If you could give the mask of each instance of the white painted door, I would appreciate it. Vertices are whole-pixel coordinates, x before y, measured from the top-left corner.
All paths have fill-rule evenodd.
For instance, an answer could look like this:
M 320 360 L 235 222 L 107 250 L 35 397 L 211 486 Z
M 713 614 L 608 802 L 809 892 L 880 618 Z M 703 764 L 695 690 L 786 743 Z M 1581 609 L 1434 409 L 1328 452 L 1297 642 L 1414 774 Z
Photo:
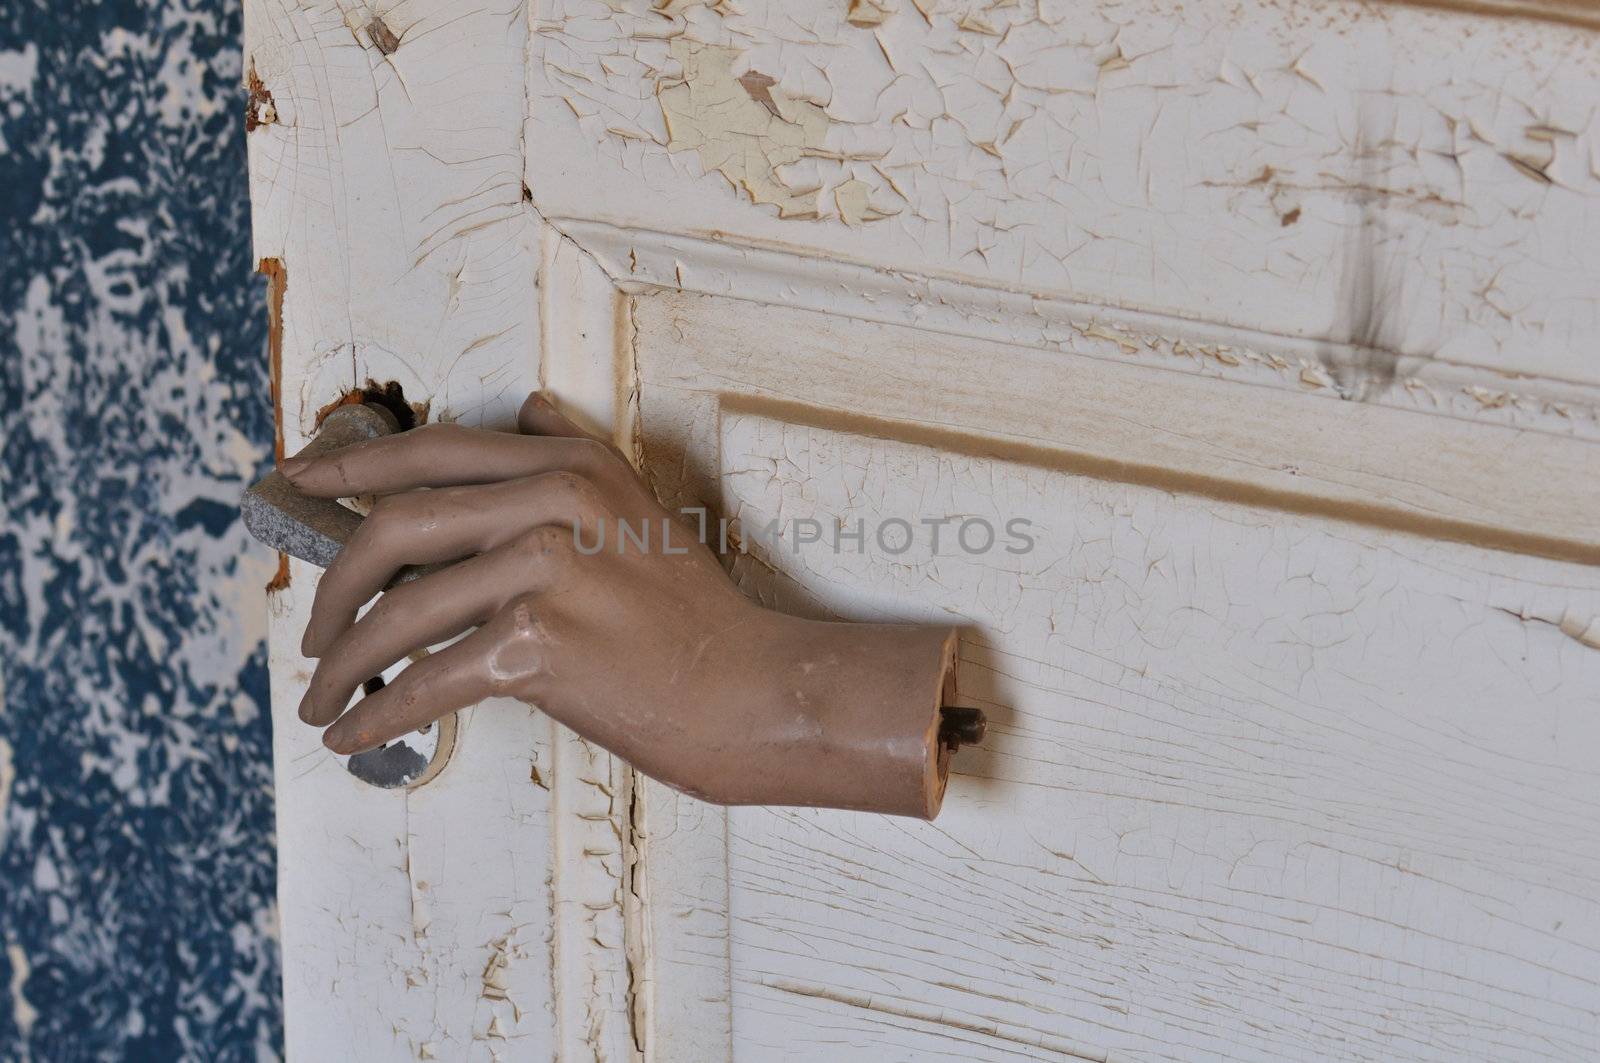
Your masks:
M 522 705 L 489 702 L 464 714 L 456 752 L 439 777 L 414 791 L 376 790 L 350 776 L 293 714 L 308 671 L 295 649 L 317 573 L 292 565 L 271 600 L 289 1055 L 301 1059 L 995 1060 L 1580 1059 L 1600 1056 L 1600 220 L 1600 21 L 1586 3 L 1119 2 L 552 0 L 355 6 L 246 2 L 257 245 L 274 290 L 284 445 L 297 450 L 326 404 L 368 379 L 399 382 L 430 417 L 501 425 L 536 385 L 630 449 L 663 498 L 736 518 L 753 550 L 730 561 L 743 587 L 778 608 L 823 615 L 962 623 L 960 695 L 989 713 L 990 738 L 959 756 L 942 816 L 932 824 L 840 813 L 709 807 L 651 784 Z M 1031 550 L 967 550 L 955 531 L 1025 519 Z M 917 533 L 905 552 L 873 532 L 898 519 Z M 832 549 L 832 530 L 860 527 L 866 546 Z M 792 534 L 765 545 L 748 532 L 776 520 Z M 795 550 L 795 520 L 830 533 Z M 921 521 L 949 519 L 937 551 Z

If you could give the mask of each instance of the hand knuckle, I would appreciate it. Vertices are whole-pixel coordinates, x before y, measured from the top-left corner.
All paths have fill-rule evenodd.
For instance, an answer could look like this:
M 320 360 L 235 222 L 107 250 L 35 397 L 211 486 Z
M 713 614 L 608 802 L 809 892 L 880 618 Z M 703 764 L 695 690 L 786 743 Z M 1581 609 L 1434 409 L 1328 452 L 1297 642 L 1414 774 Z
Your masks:
M 614 456 L 610 448 L 600 441 L 590 438 L 576 439 L 573 445 L 574 464 L 580 468 L 590 470 L 601 468 L 612 460 Z
M 373 503 L 361 527 L 363 538 L 369 542 L 383 542 L 393 537 L 398 529 L 412 517 L 413 502 L 408 494 L 379 496 Z
M 554 488 L 559 498 L 569 507 L 585 514 L 600 508 L 602 504 L 602 494 L 597 484 L 587 476 L 580 473 L 569 471 L 562 471 L 554 474 Z
M 402 507 L 401 496 L 397 495 L 385 495 L 374 499 L 366 521 L 374 527 L 381 527 L 392 521 Z
M 404 615 L 418 604 L 412 600 L 414 596 L 410 589 L 411 585 L 403 585 L 383 592 L 373 604 L 363 619 L 367 623 L 380 626 L 385 624 L 392 618 L 398 615 Z
M 534 616 L 533 609 L 530 605 L 519 604 L 510 611 L 510 631 L 519 639 L 539 639 L 539 616 Z
M 529 558 L 544 562 L 560 558 L 570 548 L 572 532 L 569 528 L 553 525 L 542 525 L 525 532 L 517 541 L 517 549 Z
M 534 530 L 533 537 L 540 553 L 549 556 L 561 556 L 568 552 L 572 545 L 572 535 L 569 528 L 547 525 Z
M 507 612 L 507 620 L 508 636 L 519 640 L 531 642 L 541 640 L 543 631 L 533 603 L 526 599 L 520 599 L 512 603 Z

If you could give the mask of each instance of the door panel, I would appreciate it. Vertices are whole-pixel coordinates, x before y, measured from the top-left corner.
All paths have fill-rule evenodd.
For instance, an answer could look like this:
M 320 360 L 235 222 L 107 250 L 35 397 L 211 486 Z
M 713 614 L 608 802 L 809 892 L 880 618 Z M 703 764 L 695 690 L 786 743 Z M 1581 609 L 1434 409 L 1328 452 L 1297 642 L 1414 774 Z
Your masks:
M 469 709 L 450 765 L 419 791 L 376 791 L 355 782 L 294 716 L 309 670 L 297 647 L 317 573 L 286 564 L 269 592 L 288 1046 L 291 1059 L 968 1059 L 1600 1057 L 1597 773 L 1600 648 L 1600 375 L 1594 362 L 1597 24 L 1590 7 L 1564 0 L 1439 0 L 1433 7 L 1355 2 L 1034 4 L 422 0 L 388 8 L 246 0 L 252 205 L 273 325 L 274 397 L 284 451 L 299 449 L 325 407 L 369 379 L 398 382 L 426 418 L 502 427 L 533 386 L 637 459 L 665 500 L 736 517 L 751 549 L 732 569 L 752 596 L 798 613 L 964 623 L 960 690 L 992 716 L 990 741 L 962 755 L 939 823 L 709 806 L 667 791 L 520 704 Z M 1031 552 L 796 552 L 753 534 L 772 518 L 841 522 L 970 515 L 1034 521 Z
M 1600 958 L 1600 777 L 1592 753 L 1600 744 L 1600 653 L 1577 637 L 1600 612 L 1600 574 L 1588 566 L 1429 539 L 1404 531 L 1088 475 L 1052 449 L 1073 438 L 1072 401 L 1035 389 L 1025 403 L 1056 428 L 1019 460 L 1005 442 L 1012 422 L 938 443 L 922 424 L 862 416 L 920 401 L 947 409 L 1029 364 L 1033 352 L 972 345 L 988 358 L 972 375 L 945 376 L 943 359 L 899 356 L 915 332 L 723 301 L 667 293 L 638 299 L 633 311 L 647 467 L 684 503 L 711 502 L 750 550 L 734 567 L 749 593 L 787 609 L 819 615 L 964 623 L 958 690 L 990 715 L 990 738 L 958 756 L 945 810 L 934 824 L 815 811 L 731 809 L 725 833 L 733 1057 L 760 1059 L 1058 1058 L 1420 1059 L 1581 1057 L 1600 1045 L 1593 1009 Z M 968 553 L 949 526 L 936 554 L 923 528 L 902 554 L 873 541 L 888 519 L 1030 519 L 1033 550 Z M 894 382 L 848 395 L 818 380 L 819 409 L 771 393 L 812 350 L 834 344 L 832 364 L 896 364 Z M 666 916 L 704 881 L 670 865 L 651 875 L 649 902 Z M 866 548 L 832 537 L 864 521 Z M 785 538 L 760 534 L 776 518 Z

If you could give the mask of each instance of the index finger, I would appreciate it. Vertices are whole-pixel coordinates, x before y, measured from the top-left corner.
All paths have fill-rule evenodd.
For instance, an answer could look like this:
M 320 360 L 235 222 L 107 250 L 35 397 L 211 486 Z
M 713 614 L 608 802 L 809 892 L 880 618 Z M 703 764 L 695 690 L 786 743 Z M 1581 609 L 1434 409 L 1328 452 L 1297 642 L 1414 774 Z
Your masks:
M 475 429 L 450 423 L 441 423 L 363 441 L 316 457 L 289 459 L 280 469 L 298 491 L 314 497 L 341 498 L 369 494 L 390 494 L 417 488 L 485 484 L 561 470 L 592 474 L 610 452 L 602 443 L 587 437 L 532 436 Z
M 596 441 L 626 463 L 627 459 L 621 450 L 601 434 L 586 430 L 560 411 L 543 393 L 536 391 L 531 393 L 521 406 L 517 415 L 517 430 L 523 434 L 559 438 L 584 438 Z

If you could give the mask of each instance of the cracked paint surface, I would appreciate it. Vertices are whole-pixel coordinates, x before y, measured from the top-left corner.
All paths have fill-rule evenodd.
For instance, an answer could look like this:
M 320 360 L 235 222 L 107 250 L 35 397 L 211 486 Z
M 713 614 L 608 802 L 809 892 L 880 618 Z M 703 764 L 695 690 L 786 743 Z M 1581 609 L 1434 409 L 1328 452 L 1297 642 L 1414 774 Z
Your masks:
M 657 94 L 666 128 L 668 151 L 694 151 L 704 168 L 718 172 L 753 203 L 776 205 L 779 217 L 801 219 L 827 217 L 822 183 L 799 188 L 786 177 L 787 169 L 804 159 L 834 157 L 827 144 L 830 122 L 823 107 L 809 100 L 790 98 L 771 77 L 753 69 L 735 77 L 732 71 L 741 54 L 736 50 L 677 37 L 671 43 L 671 54 L 683 68 L 680 80 L 662 83 Z M 871 205 L 874 185 L 853 177 L 831 187 L 836 217 L 852 227 L 893 214 Z
M 528 11 L 521 3 L 431 1 L 378 8 L 358 3 L 245 1 L 246 53 L 274 113 L 247 135 L 256 256 L 273 280 L 279 413 L 284 452 L 298 451 L 329 404 L 370 379 L 397 382 L 430 419 L 505 427 L 537 378 L 539 228 L 523 187 L 524 59 Z M 414 791 L 377 790 L 354 779 L 294 712 L 311 672 L 297 645 L 320 573 L 295 563 L 286 586 L 268 598 L 278 826 L 287 1056 L 308 1059 L 434 1059 L 474 1063 L 576 1055 L 581 1034 L 558 1029 L 556 989 L 549 958 L 558 933 L 552 903 L 553 799 L 573 786 L 564 765 L 551 762 L 549 722 L 519 702 L 488 703 L 461 714 L 456 750 L 442 775 Z M 530 782 L 529 757 L 545 767 L 549 790 Z
M 818 188 L 798 189 L 787 183 L 779 171 L 822 147 L 828 123 L 822 108 L 806 100 L 793 100 L 773 87 L 772 79 L 753 71 L 736 78 L 731 71 L 738 54 L 734 49 L 700 45 L 683 37 L 672 41 L 671 54 L 682 66 L 682 79 L 661 87 L 658 95 L 667 132 L 669 151 L 695 151 L 706 169 L 717 171 L 755 203 L 776 205 L 781 217 L 817 217 Z
M 1591 290 L 1600 271 L 1600 121 L 1590 103 L 1600 92 L 1600 35 L 1566 25 L 1357 3 L 1130 0 L 1096 6 L 903 0 L 879 5 L 707 4 L 552 0 L 536 13 L 530 133 L 548 149 L 530 157 L 529 183 L 546 217 L 589 217 L 597 201 L 614 223 L 788 246 L 1100 303 L 1362 347 L 1370 364 L 1329 371 L 1352 398 L 1393 387 L 1396 356 L 1449 361 L 1501 371 L 1600 383 L 1592 342 L 1600 321 Z M 738 90 L 750 74 L 762 75 L 773 100 L 801 101 L 788 122 Z M 673 116 L 689 98 L 694 123 L 674 128 Z M 739 184 L 754 170 L 756 193 Z
M 762 564 L 740 563 L 747 590 L 790 611 L 868 619 L 963 620 L 960 697 L 989 713 L 989 739 L 957 763 L 945 812 L 935 824 L 878 823 L 809 809 L 734 809 L 728 815 L 736 1058 L 836 1059 L 825 1027 L 874 1058 L 925 1058 L 961 1039 L 963 1059 L 1140 1058 L 1157 1045 L 1180 1056 L 1268 1061 L 1306 1059 L 1584 1058 L 1600 1049 L 1590 973 L 1600 964 L 1600 860 L 1592 751 L 1600 741 L 1600 655 L 1541 617 L 1592 616 L 1600 601 L 1594 569 L 1344 527 L 748 413 L 722 413 L 718 435 L 725 509 L 747 527 L 814 519 L 825 529 L 903 516 L 1031 517 L 1032 552 L 966 553 L 948 531 L 938 549 L 924 531 L 903 554 L 757 544 Z
M 1299 397 L 1274 417 L 1257 407 L 1235 437 L 1216 427 L 1247 407 L 1237 388 L 1219 388 L 1214 412 L 1193 378 L 1170 379 L 1170 401 L 1143 380 L 1095 406 L 1088 368 L 1017 347 L 728 298 L 657 289 L 635 300 L 633 316 L 645 466 L 669 505 L 704 505 L 748 529 L 813 520 L 825 537 L 797 552 L 745 534 L 755 556 L 734 561 L 740 585 L 760 602 L 801 615 L 964 624 L 958 701 L 987 711 L 990 737 L 956 759 L 948 804 L 936 824 L 912 824 L 796 810 L 720 809 L 652 796 L 648 811 L 683 854 L 647 872 L 657 955 L 653 1006 L 708 1034 L 684 1058 L 720 1058 L 719 1022 L 731 1015 L 734 1058 L 835 1059 L 844 1043 L 866 1058 L 1225 1058 L 1258 1061 L 1588 1057 L 1600 1049 L 1590 975 L 1600 955 L 1594 751 L 1600 743 L 1600 656 L 1590 644 L 1600 598 L 1596 569 L 1340 519 L 1339 507 L 1295 512 L 1243 491 L 1201 492 L 1136 467 L 1172 472 L 1188 455 L 1214 471 L 1234 452 L 1250 471 L 1281 470 L 1314 492 L 1376 498 L 1434 480 L 1442 492 L 1422 510 L 1493 500 L 1527 468 L 1579 467 L 1591 444 Z M 949 516 L 1033 520 L 1034 551 L 967 554 L 947 524 L 941 549 L 924 530 L 909 551 L 830 549 L 825 530 Z M 1534 448 L 1499 468 L 1427 473 L 1427 455 L 1508 451 Z M 1100 451 L 1125 464 L 1098 470 L 1081 460 L 1108 424 L 1129 432 Z M 1141 439 L 1173 438 L 1168 454 L 1141 456 Z M 1321 462 L 1290 426 L 1328 441 Z M 1363 480 L 1358 452 L 1370 444 L 1377 481 Z M 1424 442 L 1405 433 L 1449 424 L 1446 434 Z M 1557 490 L 1588 490 L 1576 471 Z

